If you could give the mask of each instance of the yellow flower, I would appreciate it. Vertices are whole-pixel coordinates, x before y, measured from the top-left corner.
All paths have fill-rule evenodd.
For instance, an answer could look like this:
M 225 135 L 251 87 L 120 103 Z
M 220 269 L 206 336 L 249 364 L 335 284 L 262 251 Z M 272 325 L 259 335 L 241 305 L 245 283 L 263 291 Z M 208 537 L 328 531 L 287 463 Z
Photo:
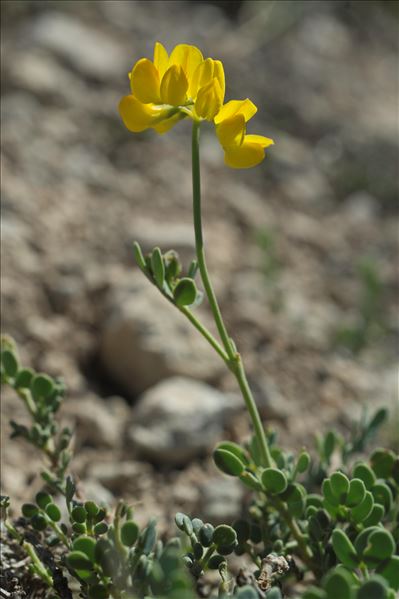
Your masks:
M 194 46 L 183 44 L 176 46 L 169 57 L 161 42 L 155 44 L 153 61 L 143 58 L 135 64 L 130 74 L 130 82 L 131 94 L 122 98 L 119 105 L 119 111 L 126 127 L 133 132 L 140 132 L 148 128 L 153 128 L 159 133 L 164 133 L 181 119 L 188 116 L 212 120 L 223 104 L 225 87 L 223 64 L 208 57 L 205 61 L 199 49 Z
M 265 156 L 265 148 L 275 143 L 272 139 L 258 135 L 246 135 L 246 123 L 257 111 L 256 106 L 248 99 L 240 101 L 232 100 L 224 105 L 214 119 L 217 136 L 225 152 L 225 164 L 233 168 L 250 168 L 262 162 Z
M 217 136 L 224 150 L 226 165 L 235 168 L 248 168 L 258 164 L 265 158 L 265 148 L 274 143 L 271 139 L 258 135 L 246 135 L 246 124 L 257 111 L 256 106 L 248 99 L 240 101 L 232 100 L 223 105 L 225 93 L 225 77 L 222 62 L 211 58 L 204 59 L 200 50 L 194 46 L 183 44 L 177 45 L 169 55 L 161 43 L 155 42 L 153 61 L 146 58 L 140 59 L 129 73 L 131 93 L 120 100 L 119 112 L 126 127 L 133 132 L 141 132 L 151 127 L 161 134 L 166 132 L 180 120 L 189 117 L 197 121 L 204 120 L 214 122 Z

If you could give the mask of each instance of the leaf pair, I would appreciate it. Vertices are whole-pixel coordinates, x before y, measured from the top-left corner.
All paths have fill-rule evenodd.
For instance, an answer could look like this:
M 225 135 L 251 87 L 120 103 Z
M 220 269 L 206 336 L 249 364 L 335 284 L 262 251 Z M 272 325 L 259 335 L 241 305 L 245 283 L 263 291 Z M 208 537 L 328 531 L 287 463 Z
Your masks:
M 137 264 L 146 275 L 158 288 L 161 292 L 179 308 L 190 306 L 198 305 L 202 299 L 202 294 L 197 288 L 194 279 L 197 268 L 197 264 L 194 260 L 189 269 L 188 276 L 180 278 L 181 266 L 176 252 L 172 250 L 163 255 L 159 247 L 155 247 L 149 255 L 145 258 L 138 243 L 134 242 L 134 253 Z

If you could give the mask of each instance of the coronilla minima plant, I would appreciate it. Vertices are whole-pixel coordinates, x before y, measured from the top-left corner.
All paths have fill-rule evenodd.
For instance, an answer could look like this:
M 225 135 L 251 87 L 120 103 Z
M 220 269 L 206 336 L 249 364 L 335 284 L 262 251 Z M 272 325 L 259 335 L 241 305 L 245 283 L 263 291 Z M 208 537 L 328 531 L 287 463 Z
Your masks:
M 8 545 L 22 547 L 30 565 L 30 575 L 43 584 L 41 596 L 56 599 L 78 596 L 87 599 L 193 599 L 197 598 L 280 599 L 291 597 L 307 599 L 395 599 L 399 590 L 399 457 L 389 449 L 377 448 L 367 457 L 364 450 L 387 416 L 383 408 L 361 420 L 346 439 L 333 430 L 316 439 L 315 447 L 291 453 L 279 445 L 275 433 L 264 428 L 247 379 L 241 354 L 226 326 L 207 267 L 202 225 L 200 165 L 200 127 L 211 124 L 224 152 L 225 164 L 233 168 L 249 168 L 260 164 L 273 140 L 247 132 L 247 123 L 258 110 L 249 99 L 225 101 L 225 77 L 222 62 L 204 57 L 198 48 L 184 44 L 176 46 L 169 55 L 161 43 L 156 42 L 152 61 L 143 57 L 131 68 L 130 94 L 122 98 L 118 107 L 124 124 L 133 134 L 150 129 L 162 135 L 184 119 L 192 121 L 193 219 L 196 249 L 191 263 L 183 266 L 173 248 L 163 251 L 157 246 L 146 256 L 135 242 L 134 257 L 145 276 L 209 343 L 237 381 L 252 425 L 252 436 L 241 443 L 221 441 L 213 451 L 214 464 L 225 475 L 239 479 L 251 498 L 247 510 L 239 519 L 216 526 L 198 516 L 176 513 L 174 525 L 178 535 L 160 539 L 153 519 L 141 529 L 136 522 L 132 507 L 120 500 L 114 509 L 85 500 L 69 472 L 72 455 L 70 430 L 59 428 L 57 411 L 66 391 L 62 382 L 21 366 L 14 342 L 5 336 L 1 348 L 1 382 L 11 387 L 26 407 L 31 425 L 12 423 L 13 436 L 20 436 L 44 454 L 43 490 L 22 507 L 23 518 L 13 521 L 9 515 L 9 498 L 2 498 L 0 506 Z M 212 334 L 197 315 L 196 306 L 207 299 L 218 334 Z
M 199 49 L 194 46 L 183 44 L 176 46 L 169 57 L 163 45 L 157 42 L 154 49 L 154 60 L 142 59 L 135 64 L 130 74 L 131 94 L 122 98 L 119 108 L 122 119 L 129 130 L 136 132 L 153 127 L 159 134 L 167 131 L 183 118 L 190 118 L 192 122 L 192 159 L 193 213 L 196 249 L 195 263 L 191 265 L 186 276 L 181 277 L 182 267 L 173 249 L 163 255 L 158 247 L 145 259 L 139 246 L 135 244 L 137 264 L 167 298 L 178 307 L 214 348 L 236 377 L 253 424 L 257 442 L 264 467 L 273 465 L 267 440 L 246 376 L 241 357 L 225 325 L 207 268 L 202 227 L 200 168 L 200 128 L 203 121 L 213 121 L 216 134 L 224 150 L 226 164 L 235 168 L 247 168 L 258 165 L 265 157 L 265 148 L 273 144 L 273 140 L 262 136 L 246 134 L 246 123 L 258 110 L 250 100 L 231 100 L 224 104 L 225 80 L 223 65 L 220 61 L 209 58 L 204 59 Z M 202 296 L 198 291 L 194 280 L 198 269 L 220 338 L 216 339 L 194 314 L 193 307 L 201 301 Z

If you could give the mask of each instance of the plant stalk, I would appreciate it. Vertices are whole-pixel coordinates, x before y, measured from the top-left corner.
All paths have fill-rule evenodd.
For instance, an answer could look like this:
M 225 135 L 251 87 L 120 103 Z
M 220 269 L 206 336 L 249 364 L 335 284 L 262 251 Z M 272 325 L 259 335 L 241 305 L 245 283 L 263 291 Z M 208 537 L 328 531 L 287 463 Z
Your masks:
M 193 211 L 195 236 L 196 252 L 200 274 L 219 334 L 230 361 L 235 361 L 235 353 L 229 338 L 220 310 L 214 290 L 209 277 L 206 263 L 203 238 L 202 229 L 201 194 L 200 171 L 199 139 L 200 137 L 200 121 L 194 121 L 192 132 L 192 172 L 193 194 Z
M 301 559 L 316 575 L 317 569 L 314 562 L 312 553 L 307 544 L 307 540 L 300 529 L 295 519 L 280 499 L 276 498 L 274 502 L 274 506 L 281 515 L 297 543 Z
M 179 309 L 187 318 L 200 333 L 209 343 L 226 363 L 229 361 L 229 357 L 219 343 L 203 324 L 197 319 L 189 308 L 184 306 Z
M 193 194 L 193 209 L 196 251 L 199 270 L 204 287 L 219 334 L 226 353 L 225 358 L 212 342 L 211 344 L 222 357 L 236 378 L 242 394 L 251 419 L 262 457 L 262 462 L 265 467 L 271 467 L 273 462 L 265 433 L 256 404 L 249 386 L 240 354 L 236 350 L 227 332 L 217 300 L 208 272 L 206 263 L 202 230 L 200 167 L 200 152 L 199 148 L 200 132 L 200 121 L 194 121 L 192 132 L 192 172 Z

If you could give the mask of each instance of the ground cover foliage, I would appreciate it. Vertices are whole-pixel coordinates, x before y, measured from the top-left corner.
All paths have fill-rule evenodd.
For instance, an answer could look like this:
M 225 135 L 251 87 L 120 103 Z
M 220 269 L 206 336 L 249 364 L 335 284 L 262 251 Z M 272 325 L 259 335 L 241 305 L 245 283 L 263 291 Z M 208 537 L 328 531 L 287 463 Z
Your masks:
M 349 599 L 394 598 L 399 588 L 399 515 L 398 511 L 399 459 L 392 451 L 376 448 L 367 459 L 360 456 L 387 416 L 384 409 L 365 419 L 348 440 L 331 431 L 318 440 L 316 457 L 312 460 L 308 452 L 302 451 L 297 456 L 283 450 L 271 432 L 269 440 L 275 467 L 263 468 L 256 438 L 243 445 L 224 441 L 216 447 L 213 455 L 216 465 L 223 473 L 240 479 L 253 493 L 247 516 L 229 524 L 214 525 L 181 513 L 175 515 L 177 535 L 166 540 L 158 538 L 155 518 L 141 529 L 134 519 L 134 509 L 120 500 L 114 512 L 106 506 L 82 498 L 68 469 L 72 457 L 70 429 L 60 428 L 57 413 L 65 393 L 64 383 L 20 365 L 14 341 L 4 336 L 1 351 L 1 383 L 11 386 L 25 405 L 31 419 L 30 427 L 12 421 L 13 437 L 20 436 L 42 453 L 47 467 L 42 473 L 44 487 L 31 502 L 23 504 L 21 517 L 14 521 L 8 517 L 9 497 L 1 498 L 3 540 L 8 552 L 22 550 L 29 559 L 24 562 L 25 589 L 38 587 L 38 595 L 61 599 L 73 596 L 73 591 L 88 599 L 129 597 L 138 598 L 239 597 L 243 599 L 282 598 L 289 589 L 305 579 L 308 587 L 301 595 L 304 599 L 331 599 L 338 596 Z M 16 597 L 22 574 L 10 561 L 2 576 L 2 584 L 14 584 Z M 339 469 L 331 468 L 334 455 L 340 463 Z M 219 580 L 205 575 L 217 571 Z M 237 571 L 237 558 L 243 561 Z

